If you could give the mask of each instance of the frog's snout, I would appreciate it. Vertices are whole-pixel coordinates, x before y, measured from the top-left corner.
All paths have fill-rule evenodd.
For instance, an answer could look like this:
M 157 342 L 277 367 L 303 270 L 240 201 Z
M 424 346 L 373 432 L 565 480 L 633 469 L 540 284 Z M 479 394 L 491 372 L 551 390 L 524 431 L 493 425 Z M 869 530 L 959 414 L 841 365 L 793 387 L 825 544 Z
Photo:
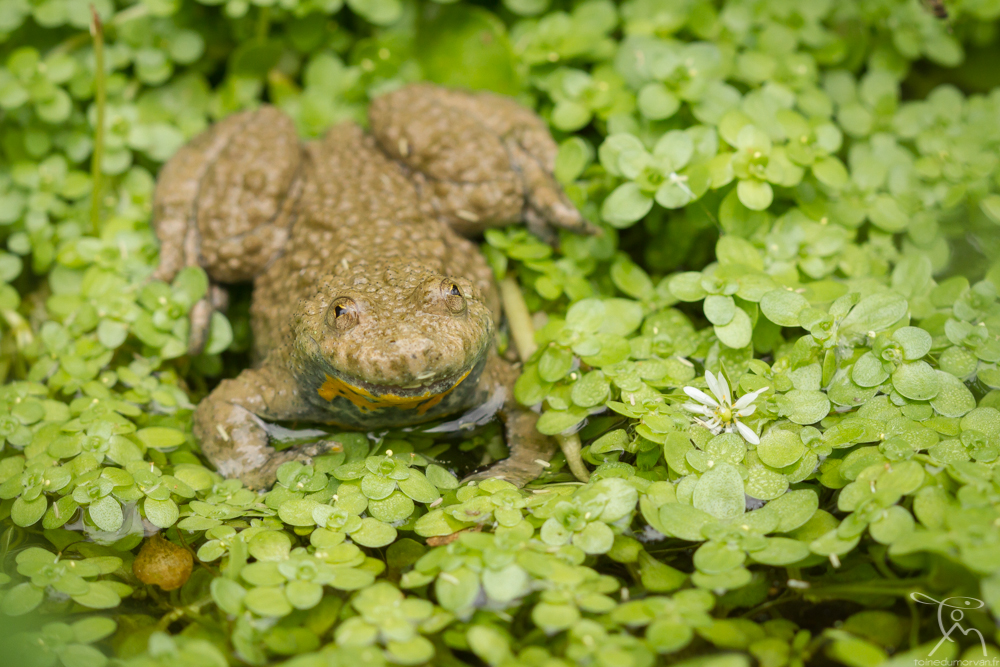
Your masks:
M 422 336 L 414 337 L 397 340 L 389 340 L 386 344 L 389 351 L 397 358 L 415 360 L 426 359 L 431 356 L 434 350 L 435 343 L 432 339 Z

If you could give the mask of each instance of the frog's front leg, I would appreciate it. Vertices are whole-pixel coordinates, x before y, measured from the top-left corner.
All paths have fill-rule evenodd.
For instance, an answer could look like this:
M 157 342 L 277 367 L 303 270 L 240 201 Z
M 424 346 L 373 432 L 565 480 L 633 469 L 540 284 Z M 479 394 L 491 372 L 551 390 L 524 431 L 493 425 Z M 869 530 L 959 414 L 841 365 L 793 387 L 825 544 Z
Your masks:
M 500 478 L 521 487 L 540 476 L 556 450 L 556 444 L 553 439 L 538 432 L 536 425 L 539 415 L 518 403 L 513 395 L 513 385 L 519 374 L 512 365 L 493 353 L 488 361 L 479 385 L 481 390 L 491 394 L 499 387 L 504 393 L 504 402 L 498 414 L 504 424 L 505 436 L 510 454 L 507 458 L 467 477 L 463 482 L 493 478 Z
M 203 452 L 221 474 L 229 478 L 240 478 L 249 489 L 267 488 L 275 481 L 277 468 L 287 461 L 311 462 L 312 457 L 331 451 L 336 451 L 337 443 L 325 441 L 278 452 L 270 446 L 264 420 L 316 419 L 317 416 L 299 394 L 294 378 L 286 370 L 265 365 L 259 368 L 246 370 L 234 379 L 225 380 L 207 397 L 200 402 L 194 414 L 194 432 L 200 443 Z

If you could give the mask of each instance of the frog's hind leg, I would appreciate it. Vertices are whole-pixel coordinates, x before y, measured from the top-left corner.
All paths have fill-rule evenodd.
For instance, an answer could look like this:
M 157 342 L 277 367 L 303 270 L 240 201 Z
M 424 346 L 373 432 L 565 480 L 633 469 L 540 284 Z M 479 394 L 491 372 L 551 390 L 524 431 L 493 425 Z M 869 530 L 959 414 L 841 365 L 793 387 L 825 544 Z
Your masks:
M 199 256 L 200 240 L 196 224 L 195 207 L 200 185 L 208 170 L 218 158 L 234 134 L 242 129 L 246 123 L 248 114 L 236 114 L 210 127 L 177 151 L 163 166 L 158 176 L 154 199 L 153 228 L 160 242 L 159 264 L 152 276 L 156 279 L 170 282 L 183 267 L 200 265 Z
M 384 152 L 410 167 L 428 213 L 442 219 L 462 234 L 477 234 L 488 228 L 524 221 L 540 233 L 553 226 L 587 233 L 594 229 L 567 198 L 553 176 L 557 147 L 543 121 L 531 111 L 509 98 L 488 93 L 471 93 L 425 84 L 413 84 L 373 100 L 369 113 L 372 132 Z
M 169 281 L 184 266 L 202 266 L 214 282 L 209 296 L 193 308 L 189 350 L 195 354 L 204 343 L 211 312 L 225 304 L 225 291 L 216 283 L 236 283 L 252 280 L 275 258 L 285 244 L 301 186 L 302 151 L 291 119 L 274 107 L 266 107 L 234 115 L 208 129 L 176 153 L 162 168 L 154 197 L 154 227 L 161 243 L 161 258 L 153 277 Z

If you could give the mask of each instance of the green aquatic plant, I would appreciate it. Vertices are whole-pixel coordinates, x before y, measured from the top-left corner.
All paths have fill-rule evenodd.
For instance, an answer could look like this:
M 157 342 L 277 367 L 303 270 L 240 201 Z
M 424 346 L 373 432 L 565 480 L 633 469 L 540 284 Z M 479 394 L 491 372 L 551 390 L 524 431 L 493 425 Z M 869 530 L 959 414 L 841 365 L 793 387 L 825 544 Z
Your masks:
M 0 643 L 25 665 L 429 665 L 788 666 L 830 662 L 852 667 L 994 657 L 1000 611 L 1000 101 L 989 66 L 998 56 L 996 0 L 948 4 L 942 20 L 916 0 L 620 0 L 509 0 L 473 3 L 438 0 L 44 0 L 9 0 L 0 6 L 0 498 Z M 191 311 L 210 289 L 202 269 L 185 268 L 168 284 L 153 277 L 158 247 L 149 226 L 157 170 L 176 150 L 214 121 L 266 101 L 289 113 L 304 139 L 346 119 L 364 123 L 369 100 L 406 82 L 423 79 L 502 91 L 537 109 L 559 144 L 554 174 L 600 235 L 539 238 L 520 225 L 487 231 L 481 248 L 501 283 L 510 318 L 498 341 L 523 356 L 514 398 L 540 412 L 538 428 L 564 446 L 540 478 L 523 490 L 499 479 L 460 482 L 473 468 L 506 455 L 497 429 L 363 433 L 296 431 L 306 425 L 269 425 L 279 448 L 328 437 L 341 445 L 308 464 L 285 463 L 273 488 L 260 494 L 207 468 L 191 432 L 191 410 L 217 382 L 250 365 L 248 295 L 234 290 L 228 311 L 214 313 L 202 354 L 187 355 Z M 132 567 L 145 536 L 155 532 L 192 556 L 194 570 L 177 591 L 144 584 Z M 937 615 L 916 600 L 970 599 L 958 642 L 942 642 Z

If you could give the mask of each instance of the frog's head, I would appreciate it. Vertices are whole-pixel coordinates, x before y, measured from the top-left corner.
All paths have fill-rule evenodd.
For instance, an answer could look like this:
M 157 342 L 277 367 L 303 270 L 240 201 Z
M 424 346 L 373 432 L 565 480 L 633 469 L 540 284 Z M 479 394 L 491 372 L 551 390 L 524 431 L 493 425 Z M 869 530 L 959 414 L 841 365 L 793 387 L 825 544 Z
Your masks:
M 391 267 L 336 278 L 319 290 L 316 298 L 305 303 L 294 328 L 297 356 L 320 398 L 331 403 L 337 396 L 347 399 L 363 412 L 388 407 L 425 413 L 481 367 L 493 340 L 494 326 L 491 313 L 478 290 L 467 279 L 446 276 L 418 267 Z

